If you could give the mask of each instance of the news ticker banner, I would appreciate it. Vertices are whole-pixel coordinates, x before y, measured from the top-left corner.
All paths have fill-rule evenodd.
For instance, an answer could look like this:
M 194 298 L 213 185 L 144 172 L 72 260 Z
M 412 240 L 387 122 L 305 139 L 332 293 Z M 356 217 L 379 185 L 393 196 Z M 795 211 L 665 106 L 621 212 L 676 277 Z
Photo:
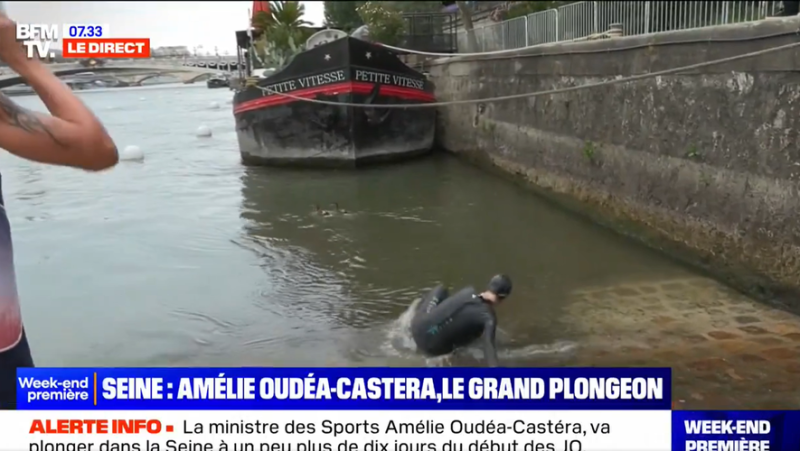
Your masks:
M 18 23 L 16 27 L 16 38 L 21 41 L 26 48 L 28 57 L 44 59 L 56 57 L 55 49 L 61 48 L 62 57 L 79 59 L 94 58 L 150 58 L 150 38 L 111 37 L 109 26 L 102 24 L 76 24 Z
M 58 369 L 42 368 L 18 370 L 18 411 L 0 412 L 0 450 L 61 451 L 510 451 L 656 450 L 739 451 L 800 449 L 800 412 L 725 412 L 670 411 L 670 369 L 591 369 L 363 368 L 326 368 Z
M 744 412 L 594 411 L 509 411 L 434 411 L 430 410 L 364 411 L 101 411 L 0 411 L 0 450 L 59 451 L 418 451 L 731 451 L 797 451 L 800 447 L 800 412 L 748 411 Z
M 463 411 L 400 410 L 392 411 L 273 411 L 94 411 L 44 412 L 24 411 L 0 413 L 0 451 L 339 451 L 642 451 L 671 449 L 670 411 Z
M 33 368 L 18 370 L 17 399 L 19 409 L 52 410 L 117 409 L 160 410 L 268 409 L 273 410 L 381 410 L 393 409 L 504 410 L 512 409 L 537 410 L 575 409 L 580 410 L 668 410 L 671 406 L 671 370 L 667 368 L 614 369 L 596 368 L 506 368 L 498 369 L 464 368 Z

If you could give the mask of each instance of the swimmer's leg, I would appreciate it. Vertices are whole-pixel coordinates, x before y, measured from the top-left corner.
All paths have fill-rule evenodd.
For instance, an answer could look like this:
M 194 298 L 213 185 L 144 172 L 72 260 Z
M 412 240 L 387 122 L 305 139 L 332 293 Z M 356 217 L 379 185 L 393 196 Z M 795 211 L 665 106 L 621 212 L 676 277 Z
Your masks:
M 448 290 L 444 286 L 440 285 L 435 287 L 423 296 L 419 301 L 415 308 L 414 315 L 411 324 L 412 335 L 419 351 L 427 352 L 430 338 L 427 333 L 432 324 L 430 312 L 444 300 L 448 297 Z
M 428 313 L 443 301 L 449 297 L 449 291 L 442 285 L 440 285 L 435 287 L 422 298 L 417 308 L 419 313 Z

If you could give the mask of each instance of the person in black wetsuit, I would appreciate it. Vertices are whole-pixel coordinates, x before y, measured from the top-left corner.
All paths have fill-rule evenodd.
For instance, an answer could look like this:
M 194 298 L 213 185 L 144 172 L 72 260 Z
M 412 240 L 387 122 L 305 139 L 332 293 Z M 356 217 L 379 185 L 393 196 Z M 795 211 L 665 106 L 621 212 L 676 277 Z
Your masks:
M 412 320 L 411 331 L 418 349 L 429 356 L 441 356 L 452 352 L 457 348 L 466 346 L 482 336 L 487 366 L 494 367 L 498 366 L 495 338 L 497 321 L 493 307 L 511 294 L 512 283 L 509 277 L 503 274 L 492 277 L 486 291 L 478 294 L 473 287 L 466 287 L 450 297 L 446 288 L 438 285 L 426 295 L 420 302 Z

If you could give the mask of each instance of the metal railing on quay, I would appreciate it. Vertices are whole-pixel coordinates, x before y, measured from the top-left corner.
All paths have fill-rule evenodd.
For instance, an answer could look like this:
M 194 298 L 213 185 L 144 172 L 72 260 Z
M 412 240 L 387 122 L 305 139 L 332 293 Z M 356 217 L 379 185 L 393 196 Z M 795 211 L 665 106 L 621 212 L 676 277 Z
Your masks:
M 526 17 L 527 26 L 526 41 L 528 46 L 558 41 L 559 31 L 558 12 L 555 8 L 531 14 Z
M 527 26 L 528 22 L 526 17 L 518 17 L 513 19 L 486 26 L 476 27 L 474 31 L 479 48 L 473 51 L 481 52 L 485 52 L 518 48 L 527 46 L 527 39 L 528 33 Z M 460 30 L 457 35 L 458 48 L 460 52 L 467 52 L 468 44 L 468 36 L 465 30 Z
M 690 29 L 760 20 L 777 14 L 781 1 L 690 1 L 686 0 L 634 1 L 607 1 L 582 1 L 484 26 L 478 26 L 473 30 L 478 49 L 470 49 L 466 30 L 459 30 L 457 37 L 458 52 L 465 53 L 510 50 L 533 45 L 580 39 L 608 31 L 614 25 L 621 26 L 623 35 L 641 35 L 669 31 Z

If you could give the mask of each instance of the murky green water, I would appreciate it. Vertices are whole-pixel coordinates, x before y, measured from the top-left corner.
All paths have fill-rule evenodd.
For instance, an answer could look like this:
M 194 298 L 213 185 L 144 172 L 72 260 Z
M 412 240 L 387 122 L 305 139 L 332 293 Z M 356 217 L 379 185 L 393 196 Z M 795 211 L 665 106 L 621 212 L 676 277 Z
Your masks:
M 286 171 L 244 167 L 239 163 L 229 92 L 197 86 L 161 87 L 81 93 L 82 98 L 102 118 L 121 149 L 133 143 L 146 152 L 144 163 L 126 162 L 100 175 L 33 164 L 3 153 L 0 159 L 4 190 L 15 236 L 16 260 L 25 321 L 38 365 L 419 365 L 425 362 L 411 351 L 399 317 L 421 292 L 438 282 L 483 285 L 494 272 L 507 272 L 515 280 L 515 295 L 499 309 L 501 353 L 510 364 L 536 364 L 543 352 L 571 349 L 561 342 L 583 342 L 563 322 L 573 289 L 688 276 L 685 270 L 649 251 L 550 207 L 523 189 L 450 158 L 439 156 L 401 165 L 351 172 Z M 328 210 L 335 201 L 350 214 L 321 217 L 314 214 L 315 204 Z M 193 131 L 203 123 L 215 132 L 211 139 L 196 138 Z M 43 109 L 36 97 L 15 98 L 26 106 Z

